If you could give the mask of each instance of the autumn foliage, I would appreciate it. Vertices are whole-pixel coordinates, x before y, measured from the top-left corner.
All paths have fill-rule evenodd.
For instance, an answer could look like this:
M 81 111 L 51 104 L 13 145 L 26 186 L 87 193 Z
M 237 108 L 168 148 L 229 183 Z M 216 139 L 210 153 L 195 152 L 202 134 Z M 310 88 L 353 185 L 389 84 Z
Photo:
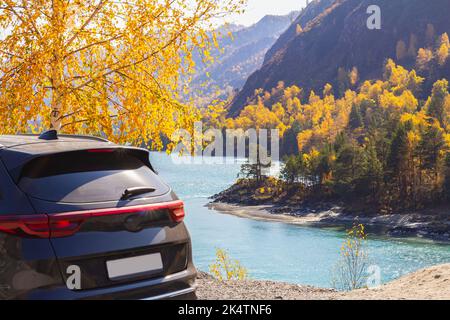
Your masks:
M 358 206 L 385 213 L 396 212 L 406 209 L 415 209 L 450 201 L 450 97 L 447 80 L 443 79 L 436 82 L 429 97 L 423 99 L 421 95 L 424 79 L 413 70 L 408 70 L 389 59 L 385 64 L 383 80 L 366 81 L 356 90 L 346 90 L 341 98 L 337 98 L 332 87 L 327 84 L 321 94 L 313 92 L 307 94 L 297 86 L 286 87 L 281 83 L 269 93 L 258 90 L 256 102 L 245 107 L 238 117 L 221 120 L 227 127 L 257 128 L 279 128 L 282 135 L 281 148 L 286 158 L 281 177 L 287 184 L 287 192 L 297 189 L 303 199 L 316 198 L 321 200 L 332 199 L 343 201 L 353 206 Z M 283 195 L 272 195 L 277 198 Z
M 204 59 L 208 59 L 209 50 L 217 44 L 208 32 L 213 27 L 214 19 L 233 12 L 238 12 L 245 0 L 216 1 L 212 0 L 138 0 L 118 1 L 102 0 L 92 1 L 34 0 L 30 1 L 2 0 L 0 4 L 0 28 L 5 31 L 0 35 L 0 109 L 1 133 L 36 132 L 52 127 L 66 133 L 85 133 L 103 135 L 115 141 L 137 143 L 150 141 L 155 148 L 162 148 L 162 137 L 169 137 L 176 128 L 188 128 L 198 116 L 195 109 L 179 102 L 180 76 L 188 78 L 194 67 L 192 54 L 196 49 Z

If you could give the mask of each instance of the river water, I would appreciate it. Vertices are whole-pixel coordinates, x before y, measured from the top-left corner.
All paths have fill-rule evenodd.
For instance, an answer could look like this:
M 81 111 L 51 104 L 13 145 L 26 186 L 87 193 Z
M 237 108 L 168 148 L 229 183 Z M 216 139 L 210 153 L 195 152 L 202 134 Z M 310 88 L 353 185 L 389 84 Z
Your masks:
M 198 269 L 208 271 L 210 264 L 214 262 L 216 248 L 225 248 L 233 259 L 238 259 L 248 270 L 251 278 L 280 281 L 324 287 L 331 285 L 333 267 L 338 259 L 340 247 L 345 237 L 344 232 L 338 230 L 304 227 L 275 222 L 257 221 L 219 213 L 205 207 L 210 196 L 223 190 L 234 182 L 240 167 L 240 163 L 230 164 L 180 163 L 179 159 L 175 159 L 163 153 L 151 153 L 152 164 L 166 182 L 171 185 L 180 198 L 185 201 L 187 215 L 186 222 L 192 236 L 194 261 Z M 386 282 L 423 267 L 450 262 L 450 245 L 435 243 L 431 241 L 376 237 L 369 234 L 368 251 L 371 264 L 379 266 L 381 271 L 381 281 Z

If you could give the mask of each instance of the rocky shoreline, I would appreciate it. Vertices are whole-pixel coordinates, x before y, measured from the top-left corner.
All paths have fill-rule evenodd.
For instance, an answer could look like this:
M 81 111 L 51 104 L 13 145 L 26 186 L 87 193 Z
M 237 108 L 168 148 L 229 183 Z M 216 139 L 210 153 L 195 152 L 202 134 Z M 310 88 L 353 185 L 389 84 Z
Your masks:
M 450 300 L 450 264 L 446 264 L 423 269 L 410 274 L 374 289 L 363 289 L 346 292 L 339 292 L 332 289 L 327 289 L 279 282 L 250 280 L 242 281 L 228 281 L 222 282 L 215 279 L 207 273 L 200 272 L 197 281 L 197 295 L 200 300 L 406 300 L 404 299 L 413 300 L 419 299 L 434 300 Z
M 244 205 L 232 203 L 218 202 L 210 202 L 208 207 L 222 213 L 234 215 L 239 217 L 265 221 L 270 221 L 315 227 L 340 227 L 345 228 L 352 225 L 356 221 L 365 225 L 371 233 L 403 238 L 419 238 L 432 240 L 446 243 L 450 242 L 450 210 L 429 210 L 424 212 L 365 216 L 346 213 L 341 207 L 329 204 L 318 207 L 305 207 L 283 206 L 271 204 L 257 205 Z

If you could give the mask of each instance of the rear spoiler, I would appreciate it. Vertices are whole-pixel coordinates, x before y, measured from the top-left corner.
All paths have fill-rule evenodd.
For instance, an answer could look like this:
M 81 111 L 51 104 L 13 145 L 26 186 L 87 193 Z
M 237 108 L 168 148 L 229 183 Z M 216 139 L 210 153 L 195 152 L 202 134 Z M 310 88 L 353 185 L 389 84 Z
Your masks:
M 145 149 L 141 148 L 129 147 L 113 145 L 99 146 L 98 145 L 93 148 L 83 148 L 71 150 L 60 151 L 56 150 L 53 152 L 33 153 L 29 153 L 25 151 L 12 148 L 10 149 L 0 149 L 0 155 L 1 159 L 8 170 L 13 180 L 17 183 L 20 179 L 22 170 L 26 164 L 35 159 L 45 156 L 60 154 L 66 154 L 84 152 L 125 152 L 139 159 L 154 172 L 157 173 L 151 164 L 149 157 L 149 151 Z

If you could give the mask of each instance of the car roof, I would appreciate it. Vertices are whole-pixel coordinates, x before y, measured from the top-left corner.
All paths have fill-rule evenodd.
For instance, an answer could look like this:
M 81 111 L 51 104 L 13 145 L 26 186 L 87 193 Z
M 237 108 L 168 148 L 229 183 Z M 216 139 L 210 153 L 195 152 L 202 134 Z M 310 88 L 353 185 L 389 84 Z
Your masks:
M 118 145 L 102 138 L 92 136 L 72 135 L 58 135 L 58 139 L 50 140 L 39 139 L 39 135 L 33 135 L 0 135 L 0 158 L 9 170 L 20 167 L 33 158 L 41 156 L 74 151 L 80 151 L 94 149 L 124 149 L 145 152 L 148 158 L 148 151 L 144 149 L 127 146 Z M 150 168 L 153 169 L 148 159 L 145 161 Z
M 39 135 L 31 134 L 23 134 L 21 135 L 0 135 L 0 149 L 9 149 L 13 148 L 27 149 L 31 152 L 33 149 L 42 150 L 42 148 L 48 149 L 52 147 L 56 149 L 67 148 L 67 150 L 75 150 L 81 147 L 83 148 L 86 144 L 104 146 L 113 144 L 109 141 L 100 137 L 77 135 L 58 135 L 58 139 L 54 140 L 49 140 L 39 139 Z
M 91 149 L 114 148 L 119 148 L 120 146 L 101 138 L 86 136 L 64 135 L 58 135 L 58 139 L 50 140 L 39 139 L 39 135 L 0 135 L 0 157 L 7 166 L 8 168 L 21 165 L 35 157 L 44 155 L 82 150 Z

